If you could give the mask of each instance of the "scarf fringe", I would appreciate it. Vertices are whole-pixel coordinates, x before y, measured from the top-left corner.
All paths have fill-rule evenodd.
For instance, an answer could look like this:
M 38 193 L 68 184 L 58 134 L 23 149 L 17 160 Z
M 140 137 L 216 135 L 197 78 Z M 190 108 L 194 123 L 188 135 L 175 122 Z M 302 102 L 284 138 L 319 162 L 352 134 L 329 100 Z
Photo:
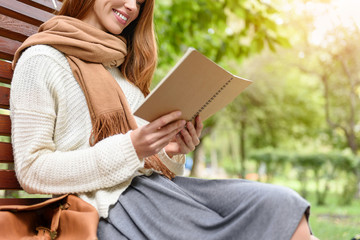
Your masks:
M 157 155 L 155 155 L 145 158 L 145 163 L 144 167 L 147 169 L 152 169 L 158 173 L 165 176 L 166 177 L 171 180 L 172 179 L 175 177 L 175 174 L 172 172 L 165 166 Z
M 130 130 L 129 125 L 127 121 L 125 116 L 119 112 L 113 112 L 111 113 L 107 113 L 97 117 L 95 122 L 93 123 L 93 127 L 92 132 L 90 138 L 90 145 L 93 146 L 98 142 L 105 138 L 117 134 L 122 133 L 124 134 Z M 147 169 L 151 169 L 168 178 L 173 179 L 176 175 L 168 169 L 160 159 L 157 155 L 154 155 L 149 157 L 145 158 L 145 163 L 144 167 Z
M 101 115 L 96 118 L 95 117 L 95 122 L 93 122 L 93 126 L 92 131 L 90 138 L 90 145 L 92 146 L 96 144 L 98 142 L 105 138 L 116 134 L 122 133 L 124 134 L 130 130 L 126 121 L 126 119 L 125 115 L 120 112 L 112 112 L 110 113 L 106 113 Z

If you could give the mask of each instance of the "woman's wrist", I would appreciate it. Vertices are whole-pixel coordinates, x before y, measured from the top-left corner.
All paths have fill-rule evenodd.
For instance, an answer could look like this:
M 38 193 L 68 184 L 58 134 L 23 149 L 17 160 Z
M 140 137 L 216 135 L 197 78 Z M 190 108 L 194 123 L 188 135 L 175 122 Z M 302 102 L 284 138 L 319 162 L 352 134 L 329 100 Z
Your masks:
M 171 158 L 175 155 L 177 155 L 167 149 L 167 147 L 164 148 L 164 153 L 170 158 Z

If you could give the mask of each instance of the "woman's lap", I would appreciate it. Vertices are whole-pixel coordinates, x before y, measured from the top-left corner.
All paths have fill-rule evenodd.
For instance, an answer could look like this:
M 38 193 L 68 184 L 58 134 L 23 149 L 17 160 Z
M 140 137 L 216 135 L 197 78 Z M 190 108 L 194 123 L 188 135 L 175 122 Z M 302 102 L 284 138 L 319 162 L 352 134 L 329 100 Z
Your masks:
M 177 177 L 172 181 L 153 173 L 150 177 L 141 176 L 134 179 L 132 184 L 120 197 L 117 203 L 111 208 L 108 219 L 100 219 L 98 234 L 100 239 L 184 239 L 188 240 L 197 239 L 290 239 L 302 216 L 310 205 L 296 193 L 288 188 L 243 180 L 207 180 L 181 177 Z

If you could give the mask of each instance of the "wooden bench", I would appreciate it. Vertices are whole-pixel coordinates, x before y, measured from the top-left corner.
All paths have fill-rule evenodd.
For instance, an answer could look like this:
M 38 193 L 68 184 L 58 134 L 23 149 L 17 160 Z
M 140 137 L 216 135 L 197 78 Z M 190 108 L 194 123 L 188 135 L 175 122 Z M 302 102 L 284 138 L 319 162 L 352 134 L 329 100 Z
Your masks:
M 11 63 L 14 54 L 16 50 L 27 37 L 37 32 L 38 27 L 45 21 L 49 19 L 53 16 L 55 11 L 61 8 L 62 3 L 57 0 L 0 0 L 0 205 L 15 204 L 32 204 L 44 200 L 40 198 L 9 198 L 16 191 L 21 191 L 21 187 L 16 178 L 14 170 L 13 157 L 11 142 L 11 123 L 9 115 L 9 103 L 10 87 L 12 76 Z

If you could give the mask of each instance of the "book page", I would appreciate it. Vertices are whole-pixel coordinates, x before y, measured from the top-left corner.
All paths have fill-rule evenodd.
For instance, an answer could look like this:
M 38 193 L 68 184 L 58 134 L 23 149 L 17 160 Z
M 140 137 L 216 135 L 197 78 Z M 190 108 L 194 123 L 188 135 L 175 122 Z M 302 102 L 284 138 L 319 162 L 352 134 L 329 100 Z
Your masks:
M 212 115 L 228 104 L 246 88 L 252 81 L 235 76 L 224 69 L 194 49 L 189 49 L 183 57 L 168 74 L 147 97 L 144 102 L 133 114 L 148 121 L 152 121 L 166 114 L 176 110 L 182 111 L 182 119 L 190 121 L 198 114 L 205 120 Z

